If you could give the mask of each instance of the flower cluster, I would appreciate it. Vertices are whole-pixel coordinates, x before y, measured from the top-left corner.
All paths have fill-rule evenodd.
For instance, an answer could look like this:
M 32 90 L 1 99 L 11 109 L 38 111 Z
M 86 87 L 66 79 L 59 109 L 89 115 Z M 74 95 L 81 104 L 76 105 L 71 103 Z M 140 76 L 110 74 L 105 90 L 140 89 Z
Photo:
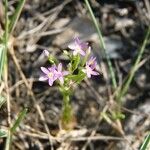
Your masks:
M 96 57 L 93 57 L 93 56 L 89 58 L 91 51 L 91 47 L 89 47 L 87 43 L 83 42 L 82 43 L 78 37 L 74 38 L 74 42 L 73 43 L 68 45 L 68 48 L 72 50 L 74 52 L 70 53 L 69 52 L 70 58 L 70 63 L 71 64 L 67 65 L 72 67 L 75 66 L 75 67 L 72 72 L 70 70 L 68 66 L 68 70 L 70 71 L 63 71 L 62 67 L 62 63 L 59 63 L 57 66 L 55 63 L 50 67 L 49 68 L 41 67 L 43 74 L 39 79 L 41 81 L 49 80 L 48 81 L 49 85 L 52 86 L 55 80 L 58 80 L 61 85 L 65 84 L 64 83 L 64 79 L 68 77 L 68 79 L 72 80 L 76 78 L 80 78 L 80 74 L 84 74 L 83 79 L 87 76 L 89 78 L 91 78 L 91 75 L 98 75 L 100 74 L 96 71 L 95 70 L 97 64 L 96 59 Z M 51 58 L 49 53 L 46 49 L 42 52 L 49 58 Z M 77 70 L 78 68 L 78 75 L 74 75 L 74 71 Z M 50 60 L 50 62 L 54 62 L 52 61 Z M 83 65 L 80 65 L 81 64 Z
M 58 66 L 54 65 L 53 66 L 48 68 L 42 67 L 41 68 L 41 69 L 44 74 L 44 75 L 39 78 L 40 81 L 43 81 L 48 80 L 49 85 L 52 86 L 54 81 L 58 79 L 62 85 L 64 82 L 64 76 L 68 75 L 69 72 L 67 71 L 62 71 L 62 63 L 59 63 Z

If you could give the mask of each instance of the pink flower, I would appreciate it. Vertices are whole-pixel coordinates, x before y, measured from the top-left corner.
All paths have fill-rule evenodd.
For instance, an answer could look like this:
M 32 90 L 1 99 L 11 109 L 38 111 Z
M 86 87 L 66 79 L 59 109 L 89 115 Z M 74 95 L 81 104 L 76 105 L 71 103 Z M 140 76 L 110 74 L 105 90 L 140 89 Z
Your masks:
M 57 78 L 58 80 L 59 78 L 60 83 L 63 84 L 64 82 L 64 76 L 68 75 L 70 73 L 67 71 L 62 71 L 62 63 L 59 63 L 57 69 L 57 74 L 56 72 L 57 76 L 56 74 Z
M 44 81 L 48 80 L 49 85 L 52 86 L 54 81 L 58 78 L 57 77 L 56 74 L 57 76 L 56 72 L 57 74 L 56 67 L 57 66 L 53 66 L 49 68 L 48 69 L 44 67 L 41 67 L 41 69 L 44 74 L 44 75 L 39 78 L 40 81 Z
M 57 68 L 54 64 L 53 66 L 48 68 L 48 69 L 44 67 L 41 67 L 41 69 L 44 74 L 44 75 L 39 78 L 40 81 L 44 81 L 48 80 L 49 85 L 52 86 L 54 81 L 58 79 L 62 85 L 64 82 L 64 76 L 68 75 L 69 72 L 67 71 L 62 71 L 62 64 L 60 63 L 59 63 Z
M 68 46 L 72 51 L 73 49 L 73 55 L 82 54 L 80 55 L 85 56 L 85 51 L 88 47 L 88 44 L 80 41 L 81 40 L 77 37 L 75 38 L 74 39 L 74 43 L 73 44 L 69 44 Z
M 88 78 L 91 78 L 91 75 L 95 75 L 95 76 L 100 74 L 96 71 L 93 70 L 95 69 L 97 64 L 96 59 L 96 57 L 91 57 L 88 61 L 87 63 L 86 61 L 86 64 L 85 69 L 81 70 L 85 73 L 86 73 Z

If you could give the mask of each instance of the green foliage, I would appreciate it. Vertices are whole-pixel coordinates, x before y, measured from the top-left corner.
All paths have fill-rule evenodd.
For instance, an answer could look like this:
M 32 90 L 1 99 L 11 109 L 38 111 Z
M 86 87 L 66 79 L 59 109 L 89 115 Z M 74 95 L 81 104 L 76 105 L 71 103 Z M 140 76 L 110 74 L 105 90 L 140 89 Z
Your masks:
M 71 65 L 71 70 L 72 74 L 78 67 L 80 62 L 80 56 L 78 55 L 74 56 L 72 56 Z
M 112 113 L 112 116 L 111 116 L 113 120 L 121 119 L 125 119 L 125 115 L 122 113 L 118 111 L 115 112 L 114 110 Z
M 6 101 L 6 99 L 4 97 L 0 96 L 0 109 L 2 106 Z
M 22 9 L 25 2 L 25 0 L 20 0 L 16 9 L 11 19 L 9 21 L 8 14 L 8 0 L 6 0 L 4 1 L 5 5 L 5 30 L 3 36 L 4 37 L 0 37 L 0 82 L 2 79 L 3 74 L 4 66 L 7 66 L 7 52 L 9 39 L 10 35 L 12 32 L 17 22 L 20 15 Z M 5 150 L 9 150 L 10 148 L 13 133 L 17 130 L 16 129 L 25 116 L 27 111 L 27 109 L 24 109 L 19 115 L 17 119 L 11 128 L 6 132 L 1 129 L 0 132 L 0 137 L 4 137 L 7 136 L 6 144 L 5 146 Z M 2 105 L 5 101 L 5 100 L 1 95 L 0 100 L 0 108 Z
M 10 129 L 8 129 L 7 138 L 5 146 L 5 150 L 10 150 L 12 139 L 13 134 L 17 131 L 16 130 L 19 126 L 22 121 L 25 117 L 27 113 L 28 109 L 26 108 L 24 108 L 19 114 L 17 118 L 14 123 Z
M 121 88 L 117 91 L 117 95 L 116 97 L 119 102 L 121 101 L 121 99 L 126 93 L 127 92 L 132 81 L 138 68 L 138 64 L 139 64 L 145 49 L 147 43 L 150 35 L 150 25 L 148 29 L 145 37 L 141 47 L 138 53 L 138 55 L 134 64 L 126 79 Z
M 149 150 L 150 148 L 150 132 L 145 139 L 143 143 L 140 148 L 140 150 Z
M 2 80 L 3 68 L 4 68 L 5 60 L 6 55 L 5 46 L 4 44 L 0 44 L 0 82 Z
M 0 129 L 0 138 L 7 137 L 7 131 L 3 129 Z
M 25 0 L 19 0 L 17 7 L 13 15 L 10 20 L 9 27 L 8 31 L 9 29 L 9 31 L 7 32 L 12 33 L 12 31 L 13 31 L 15 27 L 19 17 L 21 13 L 23 7 L 25 3 Z

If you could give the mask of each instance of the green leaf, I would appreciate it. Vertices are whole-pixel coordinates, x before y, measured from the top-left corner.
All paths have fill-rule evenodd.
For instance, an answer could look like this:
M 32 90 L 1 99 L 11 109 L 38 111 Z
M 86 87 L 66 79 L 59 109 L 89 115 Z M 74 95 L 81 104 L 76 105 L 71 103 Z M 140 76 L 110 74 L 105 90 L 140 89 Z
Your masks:
M 86 76 L 85 73 L 80 73 L 77 75 L 68 75 L 67 78 L 74 81 L 75 82 L 80 83 L 85 77 Z
M 78 55 L 74 56 L 73 55 L 72 68 L 72 72 L 73 72 L 77 69 L 80 62 L 80 56 Z
M 0 44 L 0 82 L 2 80 L 3 70 L 5 62 L 6 54 L 5 45 L 4 44 Z
M 125 115 L 123 113 L 119 112 L 113 112 L 112 115 L 112 119 L 116 120 L 119 119 L 125 119 Z
M 27 108 L 24 108 L 23 111 L 20 112 L 18 116 L 16 121 L 14 123 L 11 129 L 11 133 L 14 133 L 15 132 L 17 127 L 19 126 L 21 122 L 24 118 L 25 117 L 28 110 Z
M 26 114 L 28 109 L 26 108 L 22 110 L 19 114 L 17 118 L 12 127 L 8 130 L 6 142 L 5 146 L 5 150 L 10 150 L 11 149 L 12 137 L 17 128 L 20 124 L 21 122 L 24 118 Z
M 50 55 L 48 59 L 51 64 L 57 64 L 58 62 L 58 61 L 54 56 Z
M 7 137 L 7 131 L 3 129 L 0 129 L 0 138 Z
M 4 97 L 0 96 L 0 109 L 2 106 L 6 101 L 6 99 Z
M 140 150 L 149 150 L 150 148 L 150 132 L 149 135 L 148 134 L 144 141 L 141 147 L 140 146 Z
M 9 33 L 11 33 L 14 29 L 19 17 L 25 2 L 25 0 L 19 0 L 19 2 L 15 11 L 10 21 L 9 28 Z

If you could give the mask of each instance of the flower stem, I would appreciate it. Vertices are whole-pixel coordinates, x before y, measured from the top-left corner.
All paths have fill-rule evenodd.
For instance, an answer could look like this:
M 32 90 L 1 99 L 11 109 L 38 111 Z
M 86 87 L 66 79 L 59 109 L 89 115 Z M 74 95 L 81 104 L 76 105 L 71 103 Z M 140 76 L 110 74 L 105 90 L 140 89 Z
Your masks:
M 64 92 L 66 93 L 63 93 L 63 109 L 62 120 L 64 124 L 68 124 L 72 119 L 72 111 L 70 103 L 70 96 L 68 92 Z

